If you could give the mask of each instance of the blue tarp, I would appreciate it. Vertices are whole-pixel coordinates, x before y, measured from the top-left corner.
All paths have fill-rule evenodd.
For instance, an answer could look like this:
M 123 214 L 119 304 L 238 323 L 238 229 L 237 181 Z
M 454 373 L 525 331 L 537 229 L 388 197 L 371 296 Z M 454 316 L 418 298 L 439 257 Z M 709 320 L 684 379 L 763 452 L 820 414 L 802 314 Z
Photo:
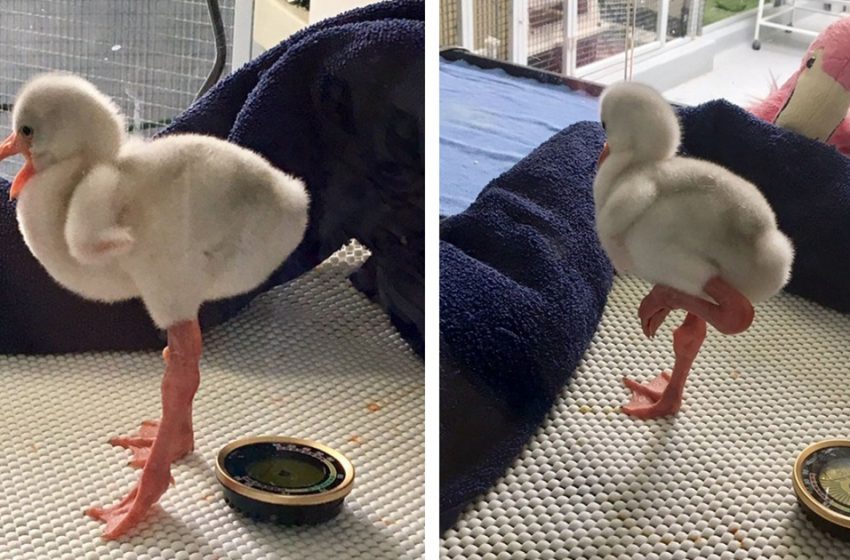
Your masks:
M 485 70 L 461 61 L 451 62 L 441 59 L 440 74 L 440 212 L 444 215 L 453 215 L 465 210 L 489 182 L 506 171 L 550 137 L 573 123 L 586 120 L 598 121 L 598 99 L 583 92 L 573 91 L 563 85 L 545 84 L 530 78 L 514 77 L 499 69 Z

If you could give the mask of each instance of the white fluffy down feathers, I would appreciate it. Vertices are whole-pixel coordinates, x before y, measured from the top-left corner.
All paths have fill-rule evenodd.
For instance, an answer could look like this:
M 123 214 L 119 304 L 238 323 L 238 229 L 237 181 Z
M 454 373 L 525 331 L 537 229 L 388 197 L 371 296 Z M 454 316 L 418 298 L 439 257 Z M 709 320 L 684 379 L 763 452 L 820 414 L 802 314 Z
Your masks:
M 309 199 L 303 182 L 274 168 L 258 154 L 216 138 L 187 134 L 169 136 L 151 141 L 126 139 L 123 119 L 114 103 L 82 78 L 63 74 L 46 74 L 27 82 L 15 102 L 14 128 L 32 127 L 32 160 L 36 173 L 19 194 L 17 210 L 20 227 L 31 251 L 59 283 L 86 298 L 109 302 L 140 296 L 160 329 L 195 317 L 203 301 L 245 293 L 263 282 L 301 242 L 307 225 Z
M 633 83 L 619 83 L 606 88 L 601 101 L 601 117 L 606 130 L 610 154 L 600 166 L 593 185 L 598 231 L 603 246 L 618 272 L 637 275 L 652 283 L 668 285 L 690 294 L 706 298 L 702 288 L 713 276 L 720 276 L 754 302 L 762 301 L 777 293 L 789 280 L 794 253 L 790 240 L 779 231 L 773 211 L 757 187 L 719 165 L 695 159 L 674 156 L 680 140 L 679 123 L 670 105 L 651 87 Z

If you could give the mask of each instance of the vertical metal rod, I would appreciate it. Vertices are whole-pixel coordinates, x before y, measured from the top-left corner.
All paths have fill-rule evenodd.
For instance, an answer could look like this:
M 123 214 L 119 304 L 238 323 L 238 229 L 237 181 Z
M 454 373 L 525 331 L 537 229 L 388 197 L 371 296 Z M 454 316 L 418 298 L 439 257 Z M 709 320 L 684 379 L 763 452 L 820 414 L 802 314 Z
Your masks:
M 564 0 L 564 36 L 562 58 L 562 73 L 573 77 L 576 73 L 577 63 L 578 21 L 578 0 Z
M 756 30 L 752 37 L 754 46 L 759 39 L 759 29 L 761 26 L 762 19 L 764 18 L 764 0 L 759 0 L 759 8 L 757 13 L 756 11 Z
M 629 43 L 629 81 L 633 80 L 635 75 L 635 38 L 637 35 L 637 0 L 632 0 L 632 23 L 631 27 L 632 31 L 630 35 L 631 39 Z
M 631 15 L 633 8 L 633 0 L 627 0 L 626 5 L 626 9 L 624 31 L 624 81 L 628 81 L 629 79 L 630 58 L 633 53 L 631 52 L 630 47 L 631 43 L 630 38 L 632 29 L 631 24 L 632 19 Z
M 657 0 L 660 2 L 659 19 L 657 27 L 658 39 L 661 46 L 665 45 L 667 41 L 668 25 L 670 6 L 670 0 Z
M 252 58 L 253 34 L 253 26 L 254 6 L 255 0 L 236 0 L 234 8 L 234 21 L 232 55 L 232 66 L 235 70 L 240 67 Z
M 212 27 L 213 28 L 216 51 L 216 56 L 213 66 L 208 75 L 206 80 L 196 95 L 196 99 L 199 98 L 211 88 L 220 78 L 226 63 L 227 47 L 225 31 L 218 0 L 207 0 L 207 4 Z
M 474 42 L 474 5 L 473 0 L 460 0 L 460 34 L 462 47 L 471 51 L 475 49 Z
M 518 64 L 527 65 L 528 59 L 528 0 L 513 0 L 512 5 L 511 49 L 511 61 Z
M 704 0 L 691 0 L 690 4 L 691 8 L 688 24 L 688 37 L 696 37 L 701 31 L 702 11 L 703 13 L 702 7 L 704 4 Z M 764 0 L 761 0 L 760 4 L 763 5 Z
M 562 8 L 561 10 L 563 15 L 562 25 L 563 33 L 560 73 L 565 75 L 568 73 L 569 63 L 569 38 L 570 34 L 569 29 L 569 11 L 568 0 L 561 0 Z

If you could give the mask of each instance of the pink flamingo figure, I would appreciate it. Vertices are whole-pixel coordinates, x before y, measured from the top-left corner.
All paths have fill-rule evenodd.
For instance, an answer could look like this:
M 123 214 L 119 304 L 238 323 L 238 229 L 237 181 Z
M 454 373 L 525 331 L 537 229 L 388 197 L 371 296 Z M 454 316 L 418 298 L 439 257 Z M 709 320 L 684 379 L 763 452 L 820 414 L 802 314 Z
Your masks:
M 753 115 L 782 127 L 835 146 L 841 153 L 850 156 L 850 60 L 850 18 L 844 17 L 827 27 L 811 44 L 799 68 L 780 88 L 776 89 L 764 100 L 748 109 Z

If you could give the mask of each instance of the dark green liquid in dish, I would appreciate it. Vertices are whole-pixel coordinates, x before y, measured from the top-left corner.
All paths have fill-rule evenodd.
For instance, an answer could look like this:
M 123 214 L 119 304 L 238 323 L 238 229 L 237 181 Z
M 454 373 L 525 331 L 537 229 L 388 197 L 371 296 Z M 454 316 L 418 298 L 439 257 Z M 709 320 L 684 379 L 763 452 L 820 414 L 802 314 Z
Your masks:
M 318 484 L 324 480 L 328 473 L 326 466 L 321 462 L 313 458 L 298 453 L 284 452 L 277 456 L 263 458 L 247 466 L 247 474 L 252 478 L 260 482 L 282 488 L 307 488 Z
M 821 485 L 830 497 L 841 505 L 850 507 L 850 457 L 844 457 L 828 462 L 818 476 L 819 481 Z

